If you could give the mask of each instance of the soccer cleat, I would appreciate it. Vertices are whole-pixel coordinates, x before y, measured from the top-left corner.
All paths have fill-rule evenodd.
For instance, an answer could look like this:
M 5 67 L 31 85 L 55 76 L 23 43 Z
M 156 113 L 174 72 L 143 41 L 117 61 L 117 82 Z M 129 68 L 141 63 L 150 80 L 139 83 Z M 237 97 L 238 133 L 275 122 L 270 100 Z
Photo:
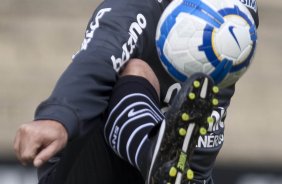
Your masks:
M 154 150 L 150 160 L 151 165 L 147 174 L 146 183 L 149 184 L 187 184 L 194 179 L 194 173 L 189 164 L 189 160 L 194 150 L 199 137 L 199 136 L 207 134 L 207 130 L 209 126 L 214 120 L 211 116 L 214 106 L 217 106 L 219 102 L 216 97 L 219 92 L 218 87 L 214 86 L 214 82 L 211 78 L 204 74 L 199 73 L 192 76 L 183 86 L 181 90 L 176 97 L 170 109 L 166 114 L 166 118 L 162 123 L 155 141 Z

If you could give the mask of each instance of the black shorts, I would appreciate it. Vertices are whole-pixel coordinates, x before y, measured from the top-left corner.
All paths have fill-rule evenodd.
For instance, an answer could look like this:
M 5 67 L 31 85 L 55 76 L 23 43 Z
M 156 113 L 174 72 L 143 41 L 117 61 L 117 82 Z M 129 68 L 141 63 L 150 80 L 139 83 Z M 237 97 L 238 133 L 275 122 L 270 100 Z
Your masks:
M 91 184 L 111 184 L 115 183 L 130 184 L 143 184 L 145 183 L 142 177 L 139 172 L 132 166 L 127 162 L 118 157 L 110 148 L 106 143 L 104 139 L 103 132 L 103 125 L 97 125 L 91 133 L 91 134 L 85 137 L 70 143 L 61 156 L 59 162 L 55 163 L 48 162 L 45 166 L 38 170 L 39 178 L 39 184 Z

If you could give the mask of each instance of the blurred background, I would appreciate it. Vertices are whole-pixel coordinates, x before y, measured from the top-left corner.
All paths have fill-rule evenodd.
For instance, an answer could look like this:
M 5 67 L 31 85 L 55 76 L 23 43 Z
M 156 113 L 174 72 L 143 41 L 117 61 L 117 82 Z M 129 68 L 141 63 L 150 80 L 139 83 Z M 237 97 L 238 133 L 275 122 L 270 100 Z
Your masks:
M 28 122 L 32 119 L 36 106 L 49 95 L 57 79 L 70 62 L 72 55 L 79 49 L 83 39 L 86 26 L 93 11 L 100 1 L 96 0 L 63 0 L 59 1 L 51 0 L 46 1 L 40 0 L 0 0 L 0 184 L 32 184 L 37 182 L 35 171 L 32 167 L 23 167 L 16 162 L 12 146 L 15 133 L 20 124 Z M 214 173 L 216 184 L 282 184 L 282 125 L 281 121 L 282 111 L 282 98 L 278 95 L 282 95 L 282 63 L 280 58 L 282 51 L 281 47 L 282 37 L 282 1 L 274 0 L 258 0 L 260 16 L 259 43 L 256 55 L 252 65 L 249 70 L 238 83 L 236 92 L 229 110 L 229 114 L 226 123 L 225 143 L 219 156 Z

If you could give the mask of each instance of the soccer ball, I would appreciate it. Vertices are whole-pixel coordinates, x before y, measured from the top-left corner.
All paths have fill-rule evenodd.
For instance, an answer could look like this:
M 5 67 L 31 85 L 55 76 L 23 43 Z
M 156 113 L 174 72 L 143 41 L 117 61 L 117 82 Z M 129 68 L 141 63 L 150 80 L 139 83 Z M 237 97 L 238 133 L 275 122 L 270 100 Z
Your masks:
M 200 72 L 210 75 L 218 86 L 222 87 L 226 87 L 235 83 L 245 72 L 249 66 L 253 57 L 255 50 L 257 37 L 255 23 L 248 9 L 238 0 L 173 0 L 164 11 L 158 23 L 156 34 L 156 44 L 160 59 L 164 67 L 172 77 L 179 81 L 184 81 L 190 76 L 195 73 Z

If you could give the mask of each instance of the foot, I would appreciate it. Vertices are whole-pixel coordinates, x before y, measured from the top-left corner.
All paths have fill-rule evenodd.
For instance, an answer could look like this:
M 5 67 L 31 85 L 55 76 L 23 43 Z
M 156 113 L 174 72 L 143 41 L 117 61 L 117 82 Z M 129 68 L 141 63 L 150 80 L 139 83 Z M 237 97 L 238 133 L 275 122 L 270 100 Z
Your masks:
M 189 166 L 189 160 L 198 140 L 199 136 L 206 134 L 209 123 L 213 123 L 214 120 L 211 116 L 214 107 L 218 105 L 218 101 L 216 98 L 216 94 L 220 91 L 214 84 L 213 80 L 205 74 L 195 74 L 183 85 L 181 90 L 176 97 L 170 109 L 166 114 L 166 118 L 162 123 L 155 141 L 155 146 L 152 157 L 151 163 L 146 182 L 148 184 L 178 184 L 189 183 L 194 177 L 194 173 Z

